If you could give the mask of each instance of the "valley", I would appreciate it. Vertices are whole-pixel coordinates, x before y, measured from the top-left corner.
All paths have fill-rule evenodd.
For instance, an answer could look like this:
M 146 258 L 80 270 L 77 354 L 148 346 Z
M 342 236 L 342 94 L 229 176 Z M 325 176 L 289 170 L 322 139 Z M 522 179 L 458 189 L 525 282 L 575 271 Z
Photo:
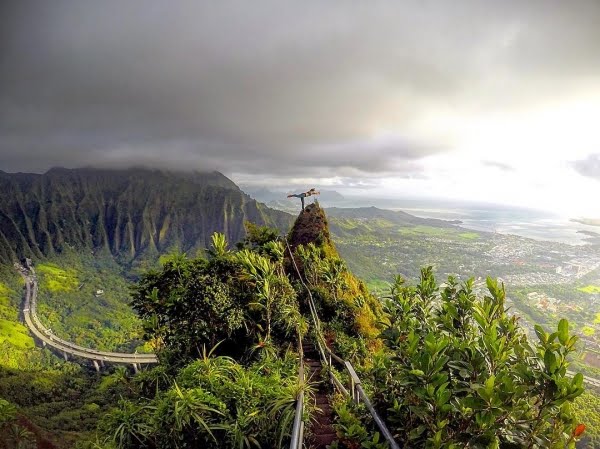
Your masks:
M 410 286 L 418 282 L 422 267 L 431 266 L 437 282 L 444 282 L 449 275 L 462 282 L 474 277 L 473 292 L 480 297 L 487 294 L 486 276 L 493 276 L 506 285 L 506 304 L 535 342 L 534 324 L 553 330 L 562 317 L 569 318 L 572 332 L 582 338 L 577 351 L 571 357 L 571 369 L 582 372 L 592 380 L 600 377 L 600 318 L 600 258 L 594 245 L 573 246 L 555 242 L 544 242 L 516 236 L 470 230 L 443 220 L 417 217 L 404 213 L 368 207 L 349 209 L 330 208 L 326 210 L 331 238 L 351 272 L 365 280 L 370 291 L 381 298 L 388 296 L 396 274 L 404 277 Z M 27 238 L 18 237 L 19 244 L 4 250 L 4 254 L 22 253 L 33 256 L 39 287 L 36 318 L 51 338 L 95 351 L 121 352 L 135 354 L 154 352 L 155 346 L 144 339 L 147 331 L 131 306 L 131 286 L 139 280 L 141 274 L 163 269 L 166 264 L 179 262 L 183 256 L 210 255 L 207 235 L 182 232 L 153 239 L 153 235 L 161 234 L 150 217 L 127 244 L 108 228 L 100 233 L 115 239 L 100 240 L 97 248 L 77 232 L 69 231 L 49 246 L 39 244 L 37 235 L 43 235 L 53 228 L 52 222 L 34 221 L 28 214 L 22 223 L 23 235 L 33 229 Z M 0 396 L 18 405 L 32 423 L 54 436 L 71 434 L 55 447 L 67 448 L 96 427 L 94 417 L 110 410 L 116 396 L 129 397 L 139 391 L 128 380 L 132 374 L 117 366 L 107 366 L 97 374 L 92 364 L 79 365 L 59 359 L 47 349 L 36 347 L 26 328 L 18 322 L 24 282 L 11 265 L 4 264 L 0 287 L 0 344 L 4 350 L 0 370 Z M 241 203 L 228 211 L 215 207 L 225 214 L 219 226 L 231 236 L 245 235 L 241 224 L 257 210 L 268 224 L 291 222 L 292 216 L 271 210 L 258 203 L 249 210 L 243 209 L 251 200 L 235 192 Z M 30 393 L 24 396 L 17 389 L 18 372 L 30 381 Z M 596 397 L 589 393 L 579 400 L 578 410 L 596 406 Z M 140 203 L 140 211 L 127 214 L 151 217 L 153 213 L 147 203 Z M 589 412 L 588 422 L 600 430 L 600 411 Z M 370 315 L 366 314 L 356 319 L 369 335 L 374 335 L 373 327 L 364 323 Z M 56 198 L 48 210 L 60 210 L 62 202 Z M 205 189 L 205 184 L 195 187 L 183 179 L 184 188 Z M 189 219 L 204 221 L 203 215 L 190 215 Z M 174 224 L 173 215 L 166 214 L 164 219 Z M 170 229 L 182 229 L 183 223 Z M 232 249 L 237 240 L 229 240 Z
M 540 324 L 550 329 L 563 317 L 567 318 L 582 340 L 580 360 L 576 364 L 589 374 L 600 376 L 600 367 L 588 353 L 600 353 L 600 291 L 596 286 L 600 285 L 600 252 L 595 245 L 568 245 L 563 243 L 534 240 L 512 235 L 469 230 L 455 226 L 406 223 L 404 216 L 389 214 L 386 219 L 375 216 L 380 214 L 366 208 L 353 220 L 336 216 L 336 211 L 330 211 L 331 228 L 341 255 L 346 259 L 353 272 L 366 281 L 372 291 L 385 296 L 394 277 L 397 273 L 412 282 L 417 280 L 421 266 L 432 266 L 437 278 L 443 280 L 451 275 L 460 280 L 475 279 L 475 291 L 485 293 L 485 276 L 495 276 L 506 285 L 508 301 L 514 312 L 520 316 L 534 339 L 533 324 Z
M 600 208 L 594 199 L 600 190 L 599 88 L 600 0 L 577 2 L 227 2 L 11 1 L 1 2 L 0 99 L 0 449 L 600 449 Z

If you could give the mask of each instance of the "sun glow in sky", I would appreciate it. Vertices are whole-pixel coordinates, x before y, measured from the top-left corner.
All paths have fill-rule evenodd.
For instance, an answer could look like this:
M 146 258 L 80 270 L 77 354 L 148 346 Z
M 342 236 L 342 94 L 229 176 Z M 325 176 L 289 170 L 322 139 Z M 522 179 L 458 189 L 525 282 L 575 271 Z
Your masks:
M 467 198 L 551 210 L 565 216 L 581 215 L 588 216 L 600 216 L 600 202 L 595 200 L 600 194 L 600 184 L 598 180 L 583 176 L 576 170 L 575 161 L 581 160 L 600 149 L 600 133 L 597 120 L 600 115 L 600 95 L 594 92 L 577 99 L 556 104 L 549 104 L 536 110 L 486 117 L 468 117 L 452 120 L 455 133 L 455 146 L 450 152 L 421 159 L 423 170 L 428 178 L 421 186 L 433 196 L 449 196 L 456 199 Z M 395 181 L 391 178 L 386 181 L 387 188 L 394 190 Z M 408 191 L 405 185 L 397 190 Z

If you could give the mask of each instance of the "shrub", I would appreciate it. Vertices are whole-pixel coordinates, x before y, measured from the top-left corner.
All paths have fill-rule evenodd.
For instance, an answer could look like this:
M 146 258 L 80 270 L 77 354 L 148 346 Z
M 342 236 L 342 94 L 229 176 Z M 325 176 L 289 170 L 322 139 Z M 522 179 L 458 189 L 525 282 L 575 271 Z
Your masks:
M 578 373 L 572 380 L 566 376 L 568 356 L 574 349 L 578 337 L 569 335 L 567 320 L 561 320 L 557 331 L 549 334 L 537 326 L 538 344 L 531 346 L 517 318 L 506 315 L 504 288 L 491 279 L 487 279 L 489 294 L 480 300 L 472 293 L 472 279 L 459 286 L 453 278 L 449 278 L 445 287 L 439 290 L 430 268 L 422 270 L 420 283 L 415 287 L 405 286 L 401 278 L 397 279 L 387 306 L 391 324 L 382 332 L 390 356 L 378 361 L 374 370 L 377 409 L 382 411 L 399 441 L 409 447 L 454 448 L 475 447 L 538 448 L 574 446 L 574 431 L 576 424 L 570 410 L 570 403 L 583 392 L 583 376 Z

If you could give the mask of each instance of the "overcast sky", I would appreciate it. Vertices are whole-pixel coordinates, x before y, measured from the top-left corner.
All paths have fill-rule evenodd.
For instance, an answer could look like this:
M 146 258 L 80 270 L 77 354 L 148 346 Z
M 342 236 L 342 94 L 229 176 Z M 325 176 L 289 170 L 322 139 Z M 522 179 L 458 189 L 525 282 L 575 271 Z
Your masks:
M 586 1 L 331 1 L 105 1 L 2 1 L 0 8 L 0 170 L 45 172 L 49 167 L 145 165 L 181 169 L 217 169 L 241 183 L 285 189 L 316 187 L 332 188 L 347 194 L 467 198 L 551 209 L 568 214 L 600 217 L 600 1 Z

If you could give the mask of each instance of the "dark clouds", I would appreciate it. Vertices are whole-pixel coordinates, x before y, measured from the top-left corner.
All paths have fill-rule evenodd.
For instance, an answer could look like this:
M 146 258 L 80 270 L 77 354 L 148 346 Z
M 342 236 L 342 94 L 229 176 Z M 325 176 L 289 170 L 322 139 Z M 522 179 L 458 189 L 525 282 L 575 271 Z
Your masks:
M 143 164 L 179 168 L 216 168 L 224 171 L 287 176 L 311 174 L 356 178 L 388 175 L 419 176 L 418 158 L 452 148 L 452 136 L 423 125 L 432 114 L 486 113 L 500 109 L 516 109 L 557 96 L 599 74 L 600 2 L 572 2 L 378 2 L 254 2 L 74 1 L 28 2 L 3 2 L 0 59 L 0 169 L 41 171 L 51 166 Z

